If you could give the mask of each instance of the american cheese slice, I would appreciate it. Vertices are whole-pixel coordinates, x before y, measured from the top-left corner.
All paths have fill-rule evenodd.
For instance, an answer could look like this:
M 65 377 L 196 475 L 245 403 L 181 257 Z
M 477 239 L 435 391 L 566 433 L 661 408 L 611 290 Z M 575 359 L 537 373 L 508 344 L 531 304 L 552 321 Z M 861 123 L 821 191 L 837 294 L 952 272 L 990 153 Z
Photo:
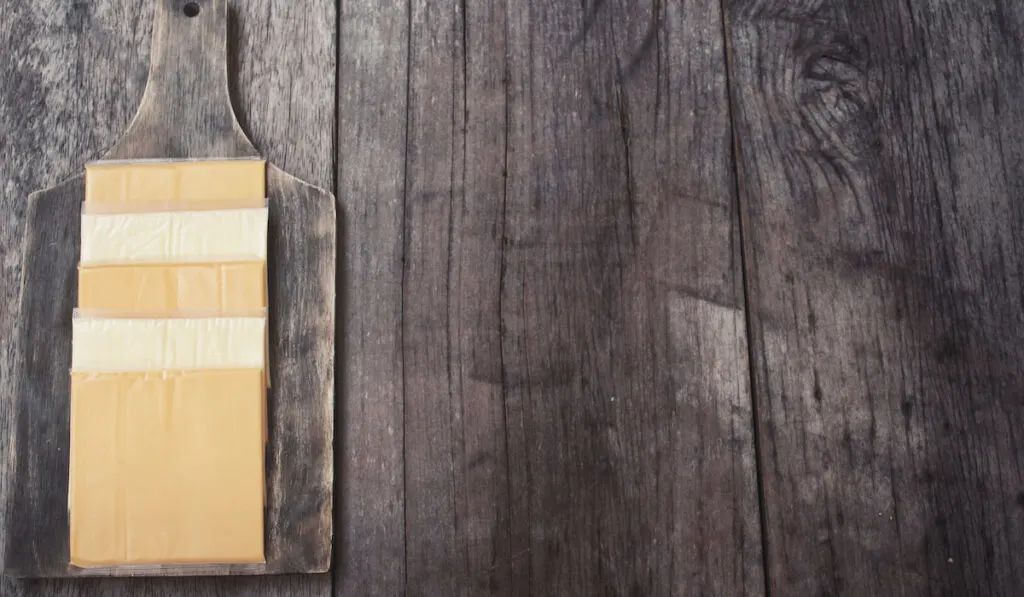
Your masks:
M 199 161 L 166 161 L 117 163 L 92 163 L 86 165 L 86 205 L 132 205 L 160 203 L 171 204 L 212 202 L 212 203 L 257 201 L 265 199 L 265 160 L 203 160 Z
M 71 564 L 81 567 L 127 564 L 263 562 L 264 467 L 263 426 L 264 385 L 260 369 L 240 370 L 73 374 L 71 386 L 71 427 L 69 500 Z
M 186 263 L 228 261 L 265 261 L 267 254 L 268 208 L 116 214 L 81 214 L 81 265 L 137 264 L 144 263 Z
M 226 317 L 162 319 L 94 318 L 80 317 L 72 321 L 72 372 L 120 372 L 186 369 L 219 369 L 248 368 L 265 369 L 266 317 Z
M 80 310 L 95 310 L 116 312 L 124 316 L 141 316 L 164 317 L 175 314 L 206 313 L 217 315 L 232 315 L 256 313 L 267 306 L 266 266 L 264 262 L 230 263 L 87 266 L 79 268 L 78 305 Z

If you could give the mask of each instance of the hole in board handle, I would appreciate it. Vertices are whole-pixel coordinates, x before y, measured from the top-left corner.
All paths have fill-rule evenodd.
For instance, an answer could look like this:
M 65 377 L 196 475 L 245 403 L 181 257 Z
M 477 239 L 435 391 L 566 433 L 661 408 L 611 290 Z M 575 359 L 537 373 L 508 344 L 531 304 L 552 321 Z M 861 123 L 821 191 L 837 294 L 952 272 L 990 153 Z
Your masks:
M 186 16 L 190 18 L 195 17 L 200 13 L 200 5 L 196 2 L 187 2 L 183 7 L 183 12 Z

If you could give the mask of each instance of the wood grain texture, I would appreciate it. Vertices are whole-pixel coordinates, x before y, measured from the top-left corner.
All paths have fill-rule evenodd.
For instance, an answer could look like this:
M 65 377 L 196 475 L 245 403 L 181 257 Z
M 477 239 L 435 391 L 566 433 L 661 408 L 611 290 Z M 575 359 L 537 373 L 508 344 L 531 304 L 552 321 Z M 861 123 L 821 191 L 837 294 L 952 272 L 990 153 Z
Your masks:
M 259 155 L 236 120 L 229 96 L 227 68 L 227 2 L 213 0 L 188 3 L 183 0 L 157 0 L 152 36 L 147 84 L 137 111 L 129 126 L 101 159 L 114 160 L 210 157 L 254 157 Z M 195 7 L 195 14 L 185 12 L 186 5 Z
M 418 2 L 385 13 L 346 1 L 342 17 L 338 186 L 348 191 L 347 352 L 345 464 L 343 566 L 335 594 L 656 595 L 691 594 L 758 595 L 763 593 L 751 414 L 720 15 L 714 2 L 691 11 L 676 3 L 446 2 Z
M 1024 77 L 1021 55 L 1024 7 L 1015 2 L 726 1 L 746 260 L 749 276 L 771 587 L 773 595 L 1020 595 L 1024 582 L 1024 378 L 1018 360 L 1024 337 L 1024 248 L 1018 236 L 1024 222 L 1022 149 Z
M 390 597 L 405 594 L 405 556 L 403 454 L 404 447 L 402 329 L 403 198 L 405 186 L 405 160 L 409 17 L 406 3 L 381 3 L 374 0 L 347 0 L 340 5 L 338 60 L 337 184 L 343 233 L 339 258 L 343 260 L 340 350 L 345 367 L 341 380 L 338 450 L 338 519 L 335 550 L 334 595 Z
M 459 314 L 450 308 L 453 298 L 450 285 L 452 271 L 451 248 L 457 234 L 452 224 L 456 169 L 460 169 L 461 147 L 456 147 L 456 118 L 460 116 L 461 91 L 462 35 L 460 2 L 410 2 L 409 56 L 405 191 L 403 204 L 402 349 L 404 381 L 405 460 L 406 596 L 459 595 L 465 585 L 467 556 L 478 551 L 464 548 L 467 537 L 461 534 L 464 469 L 462 401 L 452 386 L 453 368 L 460 365 L 450 343 L 452 325 L 458 326 Z M 508 544 L 497 535 L 492 543 Z
M 501 3 L 413 2 L 410 31 L 409 129 L 407 147 L 407 190 L 405 196 L 404 353 L 407 388 L 405 392 L 407 595 L 511 595 L 514 581 L 510 536 L 509 485 L 500 361 L 501 216 L 504 181 L 506 108 L 505 75 L 505 8 Z
M 513 484 L 513 553 L 527 551 L 526 584 L 534 595 L 657 595 L 690 594 L 753 595 L 763 594 L 753 439 L 720 12 L 717 3 L 604 1 L 575 4 L 510 0 L 507 5 L 509 74 L 508 175 L 504 205 L 502 295 L 502 360 Z
M 4 136 L 5 177 L 4 216 L 0 226 L 5 261 L 3 293 L 8 306 L 16 302 L 25 198 L 29 189 L 57 181 L 62 173 L 74 171 L 123 131 L 139 99 L 145 78 L 152 5 L 149 1 L 113 4 L 97 3 L 52 6 L 46 3 L 17 7 L 0 28 L 3 41 L 14 50 L 0 58 L 6 80 L 17 84 L 4 87 L 0 118 L 13 134 Z M 300 10 L 274 7 L 275 19 L 267 19 L 269 3 L 248 2 L 231 11 L 231 50 L 243 54 L 231 64 L 238 76 L 229 80 L 244 117 L 257 118 L 276 112 L 270 122 L 256 127 L 254 137 L 263 154 L 320 184 L 332 184 L 333 131 L 322 124 L 324 115 L 333 122 L 334 84 L 334 6 L 326 2 L 309 3 Z M 273 578 L 259 583 L 249 580 L 185 579 L 156 581 L 108 580 L 65 582 L 1 581 L 1 594 L 136 594 L 142 586 L 159 594 L 196 595 L 215 591 L 219 594 L 322 594 L 330 592 L 330 575 L 317 575 Z M 12 340 L 16 312 L 5 308 L 2 329 L 4 359 L 0 371 L 4 399 L 0 404 L 0 423 L 7 438 L 14 421 L 11 408 L 12 356 L 19 343 Z M 320 201 L 318 224 L 326 222 L 331 205 L 320 190 L 307 187 L 276 170 L 271 170 L 268 185 L 291 193 L 298 202 Z M 330 477 L 309 480 L 328 492 L 303 511 L 317 517 L 330 512 Z M 303 565 L 299 560 L 326 562 L 329 552 L 311 550 L 297 555 L 293 565 Z M 312 57 L 316 66 L 300 71 L 286 67 Z M 13 447 L 5 441 L 3 466 L 13 466 Z M 325 458 L 299 445 L 295 457 Z M 13 475 L 0 475 L 4 495 Z M 333 303 L 328 299 L 315 309 L 329 311 Z M 288 532 L 310 533 L 309 529 L 292 528 Z M 263 58 L 254 67 L 252 56 Z M 333 293 L 333 281 L 325 286 Z M 313 228 L 318 237 L 324 230 Z M 282 330 L 284 336 L 296 330 Z

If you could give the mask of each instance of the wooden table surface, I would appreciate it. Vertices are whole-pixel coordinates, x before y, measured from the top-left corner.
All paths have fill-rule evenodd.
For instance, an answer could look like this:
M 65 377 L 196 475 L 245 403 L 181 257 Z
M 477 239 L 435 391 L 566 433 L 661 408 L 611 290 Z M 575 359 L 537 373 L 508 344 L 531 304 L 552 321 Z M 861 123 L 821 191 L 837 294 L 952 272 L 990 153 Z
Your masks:
M 1024 4 L 1007 0 L 680 0 L 235 1 L 230 29 L 233 99 L 244 127 L 267 158 L 308 181 L 333 189 L 339 199 L 340 296 L 334 566 L 331 574 L 299 577 L 30 581 L 0 580 L 1 595 L 338 596 L 663 596 L 1024 596 L 1024 262 Z M 141 98 L 146 76 L 152 9 L 150 0 L 8 2 L 0 20 L 0 367 L 0 438 L 12 427 L 11 363 L 26 196 L 78 171 L 121 135 Z M 0 473 L 13 467 L 9 442 L 0 440 Z

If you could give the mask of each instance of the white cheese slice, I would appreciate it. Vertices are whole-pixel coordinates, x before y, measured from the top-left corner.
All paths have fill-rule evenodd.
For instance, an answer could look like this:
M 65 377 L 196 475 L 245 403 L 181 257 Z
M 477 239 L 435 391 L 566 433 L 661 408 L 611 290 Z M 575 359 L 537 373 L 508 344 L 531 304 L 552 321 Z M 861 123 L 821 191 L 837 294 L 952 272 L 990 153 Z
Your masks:
M 221 261 L 265 260 L 267 255 L 267 238 L 268 208 L 137 213 L 125 214 L 81 214 L 81 265 L 157 263 L 187 263 Z
M 81 318 L 73 319 L 72 358 L 72 372 L 115 372 L 177 370 L 265 368 L 265 317 L 222 317 L 183 319 Z

